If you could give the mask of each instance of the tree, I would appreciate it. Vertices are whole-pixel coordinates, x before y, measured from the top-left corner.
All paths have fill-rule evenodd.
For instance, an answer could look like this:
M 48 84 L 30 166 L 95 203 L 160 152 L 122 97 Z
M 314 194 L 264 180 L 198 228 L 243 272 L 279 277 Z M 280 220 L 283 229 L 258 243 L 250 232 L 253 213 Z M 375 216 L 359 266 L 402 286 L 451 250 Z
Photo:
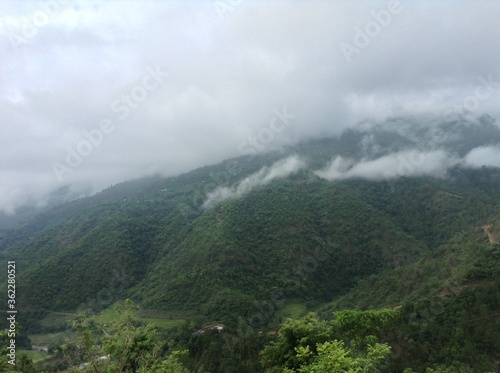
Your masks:
M 399 313 L 397 310 L 386 308 L 387 309 L 360 311 L 354 310 L 346 310 L 335 312 L 335 318 L 332 324 L 333 329 L 342 337 L 352 344 L 356 348 L 361 349 L 365 348 L 370 341 L 376 341 L 376 335 L 380 333 L 383 328 L 387 326 L 390 321 L 394 320 L 398 317 Z
M 116 373 L 120 372 L 135 373 L 187 373 L 188 371 L 179 360 L 187 355 L 187 351 L 175 351 L 165 357 L 164 352 L 167 348 L 166 343 L 162 342 L 157 329 L 150 325 L 144 325 L 136 317 L 136 307 L 130 300 L 126 300 L 123 305 L 119 305 L 115 308 L 120 318 L 108 325 L 97 325 L 85 318 L 76 322 L 75 326 L 79 334 L 76 346 L 79 348 L 80 355 L 84 362 L 78 368 L 73 366 L 73 372 L 81 371 L 81 367 L 86 367 L 88 372 L 107 373 Z
M 310 363 L 306 363 L 299 368 L 298 372 L 303 373 L 327 373 L 331 372 L 364 373 L 375 372 L 386 359 L 390 353 L 390 347 L 386 344 L 380 344 L 368 345 L 366 354 L 357 354 L 353 351 L 345 347 L 343 341 L 334 340 L 317 345 L 317 354 Z M 297 348 L 297 354 L 300 358 L 304 357 L 307 358 L 311 353 L 308 348 Z M 293 370 L 284 369 L 284 372 L 293 372 Z
M 261 363 L 268 373 L 289 372 L 313 373 L 328 372 L 340 372 L 359 373 L 372 372 L 384 362 L 390 353 L 390 345 L 378 343 L 375 334 L 392 319 L 398 315 L 397 311 L 391 310 L 379 310 L 377 311 L 345 311 L 337 312 L 335 320 L 331 322 L 319 321 L 315 314 L 310 314 L 301 320 L 287 320 L 280 329 L 277 339 L 265 347 L 261 352 Z M 346 347 L 346 342 L 350 343 L 350 347 Z

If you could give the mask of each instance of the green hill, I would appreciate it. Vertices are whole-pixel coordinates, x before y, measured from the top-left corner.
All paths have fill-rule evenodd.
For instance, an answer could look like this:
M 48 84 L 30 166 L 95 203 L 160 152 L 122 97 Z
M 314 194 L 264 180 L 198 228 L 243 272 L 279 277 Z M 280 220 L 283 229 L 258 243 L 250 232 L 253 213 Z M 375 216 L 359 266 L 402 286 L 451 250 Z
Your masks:
M 490 303 L 482 315 L 488 316 L 498 309 L 496 298 L 499 280 L 499 257 L 498 247 L 500 204 L 500 169 L 484 167 L 477 170 L 454 165 L 446 178 L 408 176 L 386 181 L 370 181 L 357 178 L 331 182 L 319 178 L 314 171 L 325 166 L 336 155 L 361 159 L 368 134 L 375 144 L 391 144 L 390 151 L 399 151 L 418 144 L 411 133 L 404 135 L 388 126 L 367 131 L 350 130 L 338 138 L 306 142 L 280 152 L 233 159 L 171 178 L 154 177 L 120 184 L 93 196 L 52 208 L 13 230 L 3 231 L 0 237 L 0 261 L 15 260 L 17 264 L 17 302 L 24 331 L 30 334 L 61 330 L 65 325 L 50 329 L 41 322 L 50 311 L 75 313 L 84 311 L 99 312 L 126 298 L 131 298 L 145 310 L 167 314 L 175 319 L 193 320 L 197 323 L 220 322 L 235 329 L 243 319 L 258 330 L 274 329 L 281 317 L 295 310 L 316 310 L 326 317 L 334 310 L 347 308 L 404 307 L 447 296 L 451 292 L 482 290 Z M 473 137 L 469 126 L 457 122 L 455 130 L 464 135 L 443 143 L 463 154 L 475 146 L 500 142 L 500 131 L 484 118 Z M 272 173 L 271 164 L 296 154 L 306 165 L 282 177 L 248 186 L 257 176 L 263 180 Z M 242 193 L 236 198 L 224 199 L 211 208 L 204 208 L 203 204 L 213 191 L 224 186 L 224 193 Z M 456 307 L 465 307 L 469 300 L 461 300 Z

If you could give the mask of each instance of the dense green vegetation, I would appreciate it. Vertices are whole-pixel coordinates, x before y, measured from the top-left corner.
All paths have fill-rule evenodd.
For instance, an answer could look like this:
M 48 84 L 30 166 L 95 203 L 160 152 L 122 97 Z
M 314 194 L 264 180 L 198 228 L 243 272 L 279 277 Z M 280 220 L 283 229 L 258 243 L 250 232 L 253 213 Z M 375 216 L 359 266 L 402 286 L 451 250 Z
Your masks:
M 382 309 L 362 311 L 346 310 L 335 312 L 327 319 L 320 319 L 314 312 L 301 319 L 288 319 L 283 322 L 277 333 L 264 335 L 256 330 L 226 329 L 221 331 L 209 330 L 197 335 L 185 331 L 193 325 L 186 325 L 169 332 L 144 323 L 136 315 L 136 306 L 129 301 L 116 307 L 117 318 L 109 323 L 96 323 L 93 319 L 80 316 L 72 325 L 78 337 L 56 348 L 50 360 L 36 363 L 22 353 L 15 367 L 8 364 L 5 352 L 0 358 L 1 371 L 20 372 L 33 372 L 61 370 L 69 372 L 148 372 L 155 373 L 264 371 L 269 372 L 385 372 L 424 373 L 471 372 L 496 372 L 499 367 L 491 357 L 497 355 L 499 345 L 497 329 L 489 330 L 479 320 L 499 316 L 491 313 L 487 306 L 493 303 L 488 291 L 462 293 L 442 302 L 440 311 L 436 312 L 436 304 L 425 302 L 415 305 L 406 305 L 398 309 Z M 481 306 L 471 307 L 479 302 Z M 488 324 L 499 326 L 497 322 Z
M 110 354 L 107 371 L 168 371 L 171 366 L 195 372 L 290 372 L 350 371 L 427 372 L 465 371 L 484 372 L 499 371 L 500 331 L 500 170 L 495 168 L 470 169 L 458 166 L 450 170 L 448 178 L 408 177 L 376 182 L 359 179 L 328 182 L 313 173 L 337 154 L 360 159 L 366 150 L 362 145 L 366 132 L 350 130 L 339 138 L 308 142 L 278 153 L 233 159 L 171 178 L 157 177 L 119 184 L 94 196 L 52 208 L 16 229 L 0 233 L 0 261 L 15 260 L 17 268 L 16 299 L 22 336 L 19 347 L 44 346 L 59 352 L 36 364 L 34 369 L 52 371 Z M 208 193 L 219 186 L 228 186 L 290 154 L 300 154 L 310 167 L 254 190 L 240 199 L 229 199 L 208 210 L 201 207 Z M 500 142 L 500 131 L 485 117 L 474 131 L 464 123 L 455 123 L 455 131 L 462 133 L 442 145 L 463 155 L 474 146 Z M 396 151 L 415 144 L 413 140 L 387 128 L 374 127 L 371 135 L 385 151 Z M 133 321 L 110 327 L 120 317 L 112 306 L 128 297 L 141 307 Z M 136 340 L 146 354 L 122 359 L 119 354 L 129 349 L 124 341 Z M 225 330 L 191 334 L 208 324 L 222 323 Z M 85 351 L 79 348 L 92 339 L 100 347 L 98 351 Z M 78 349 L 71 341 L 77 334 L 81 338 Z M 152 356 L 166 363 L 151 364 Z M 5 281 L 2 277 L 0 292 L 5 293 Z M 341 323 L 353 322 L 352 328 Z

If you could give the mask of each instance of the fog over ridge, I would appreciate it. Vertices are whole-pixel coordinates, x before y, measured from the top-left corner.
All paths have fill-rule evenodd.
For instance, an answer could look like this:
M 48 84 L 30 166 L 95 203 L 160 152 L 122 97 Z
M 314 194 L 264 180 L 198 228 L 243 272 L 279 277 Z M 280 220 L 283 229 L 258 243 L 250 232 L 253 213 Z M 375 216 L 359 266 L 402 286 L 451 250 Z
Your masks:
M 208 193 L 207 197 L 202 206 L 204 208 L 210 208 L 226 200 L 240 198 L 249 193 L 253 190 L 259 187 L 264 186 L 277 179 L 284 178 L 298 171 L 306 166 L 306 164 L 300 157 L 293 155 L 276 162 L 269 167 L 265 166 L 258 171 L 248 176 L 231 187 L 218 187 L 213 191 Z
M 123 181 L 154 175 L 172 176 L 241 155 L 242 146 L 251 138 L 261 152 L 276 150 L 302 141 L 342 135 L 348 129 L 388 122 L 403 136 L 439 123 L 450 123 L 463 116 L 473 127 L 484 112 L 499 119 L 500 64 L 500 24 L 498 20 L 500 2 L 492 1 L 348 1 L 340 0 L 252 2 L 236 2 L 222 15 L 215 5 L 221 2 L 83 0 L 67 1 L 0 1 L 0 211 L 14 213 L 21 205 L 49 205 L 54 193 L 63 189 L 67 200 L 89 195 Z M 383 157 L 400 150 L 366 140 L 366 151 L 359 158 Z M 496 157 L 494 149 L 473 152 L 467 160 L 472 166 L 483 157 Z M 275 113 L 286 107 L 291 119 L 285 124 L 273 122 Z M 415 148 L 422 153 L 438 151 L 441 147 L 421 145 Z M 346 57 L 345 45 L 356 51 Z M 379 160 L 392 164 L 390 158 Z M 397 10 L 390 13 L 394 2 Z
M 472 149 L 463 157 L 446 150 L 441 149 L 429 151 L 423 151 L 415 149 L 400 151 L 372 159 L 364 158 L 358 161 L 336 155 L 323 169 L 313 172 L 319 177 L 331 181 L 357 178 L 376 181 L 396 179 L 400 177 L 421 176 L 430 176 L 438 178 L 443 178 L 447 176 L 447 172 L 450 168 L 458 165 L 471 168 L 479 168 L 483 166 L 500 167 L 500 146 L 483 146 Z

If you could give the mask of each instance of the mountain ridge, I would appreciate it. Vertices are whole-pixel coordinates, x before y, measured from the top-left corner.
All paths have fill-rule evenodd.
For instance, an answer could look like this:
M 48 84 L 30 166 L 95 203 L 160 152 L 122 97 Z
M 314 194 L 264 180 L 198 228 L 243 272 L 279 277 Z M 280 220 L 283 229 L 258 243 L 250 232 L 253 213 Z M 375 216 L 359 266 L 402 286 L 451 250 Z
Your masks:
M 16 303 L 19 309 L 18 319 L 27 335 L 71 331 L 64 321 L 47 322 L 65 313 L 95 315 L 130 297 L 145 315 L 167 315 L 169 323 L 187 322 L 172 333 L 182 349 L 189 345 L 195 359 L 218 360 L 211 343 L 247 343 L 238 333 L 243 330 L 259 346 L 276 331 L 286 315 L 300 316 L 311 310 L 327 320 L 338 310 L 389 307 L 401 310 L 401 324 L 396 329 L 405 336 L 401 366 L 424 366 L 431 358 L 449 365 L 459 343 L 461 351 L 473 351 L 477 358 L 459 360 L 472 366 L 488 366 L 497 357 L 495 331 L 500 289 L 500 254 L 497 240 L 500 224 L 500 167 L 467 165 L 467 156 L 478 146 L 500 143 L 500 130 L 489 123 L 457 126 L 445 154 L 459 154 L 451 150 L 456 145 L 464 150 L 461 162 L 447 163 L 445 176 L 415 162 L 411 165 L 419 173 L 399 172 L 401 154 L 430 154 L 415 141 L 392 131 L 350 130 L 340 137 L 307 142 L 275 152 L 231 159 L 174 177 L 155 177 L 122 183 L 89 197 L 54 207 L 13 230 L 4 230 L 0 238 L 0 261 L 16 261 Z M 203 337 L 199 340 L 187 339 L 192 332 L 214 322 L 224 324 L 224 334 L 219 342 Z M 469 344 L 462 345 L 453 328 L 458 325 L 472 336 Z M 438 334 L 440 351 L 429 348 L 429 332 Z M 240 364 L 254 367 L 257 356 L 246 352 Z M 392 144 L 391 153 L 380 152 L 386 141 Z M 391 173 L 373 173 L 373 168 L 382 166 Z M 478 130 L 470 144 L 470 128 Z M 488 346 L 483 346 L 482 337 L 487 336 Z M 427 162 L 443 159 L 428 157 Z M 446 319 L 446 328 L 439 323 Z
M 332 182 L 319 178 L 315 170 L 340 154 L 352 157 L 357 148 L 348 141 L 356 132 L 348 131 L 344 137 L 312 141 L 278 152 L 227 160 L 216 165 L 203 167 L 176 177 L 155 177 L 121 184 L 90 197 L 57 207 L 1 238 L 1 246 L 10 248 L 9 255 L 26 264 L 25 278 L 31 279 L 28 288 L 39 289 L 34 297 L 21 299 L 28 304 L 39 304 L 43 308 L 66 311 L 77 308 L 95 293 L 103 290 L 102 283 L 114 282 L 113 271 L 128 271 L 126 285 L 122 285 L 124 293 L 142 300 L 149 306 L 186 308 L 178 296 L 196 283 L 202 288 L 193 292 L 188 304 L 195 304 L 197 299 L 209 300 L 202 286 L 213 282 L 207 275 L 210 265 L 214 265 L 213 271 L 225 272 L 212 288 L 224 291 L 223 281 L 240 281 L 239 276 L 228 270 L 233 261 L 250 272 L 255 265 L 262 272 L 267 265 L 274 282 L 286 290 L 281 279 L 289 277 L 294 269 L 290 259 L 284 267 L 283 258 L 296 258 L 292 250 L 307 251 L 315 247 L 314 240 L 334 240 L 348 249 L 334 255 L 354 267 L 339 277 L 339 282 L 325 281 L 326 267 L 335 265 L 332 258 L 319 264 L 321 277 L 310 280 L 305 288 L 324 301 L 337 294 L 331 290 L 346 291 L 352 284 L 347 278 L 363 276 L 388 263 L 402 264 L 450 239 L 450 232 L 458 232 L 481 219 L 486 219 L 498 212 L 496 187 L 500 178 L 496 168 L 471 169 L 455 166 L 449 170 L 447 178 L 401 176 L 397 179 L 373 181 L 355 178 Z M 249 190 L 244 195 L 228 199 L 208 209 L 201 206 L 212 191 L 247 180 L 265 167 L 271 170 L 279 160 L 296 153 L 307 161 L 307 167 Z M 475 127 L 487 145 L 495 140 L 491 121 L 483 120 L 482 124 Z M 167 285 L 155 285 L 161 279 L 169 279 L 176 290 L 173 296 L 160 295 Z M 204 258 L 206 263 L 192 272 L 190 265 L 196 266 L 199 258 L 213 255 L 225 258 L 219 264 Z M 66 278 L 55 289 L 60 295 L 54 299 L 54 288 L 48 293 L 50 278 Z M 358 130 L 356 137 L 359 146 L 363 146 L 363 138 L 377 136 Z M 254 280 L 239 288 L 254 289 L 261 273 L 252 273 Z M 166 268 L 184 268 L 182 276 L 176 279 Z M 461 144 L 466 144 L 469 125 L 462 125 L 458 127 L 466 130 Z M 393 148 L 397 151 L 409 146 L 406 140 Z M 314 283 L 324 284 L 323 290 L 312 290 Z M 263 289 L 274 286 L 272 281 L 264 281 Z M 33 255 L 46 259 L 32 264 Z M 460 223 L 452 222 L 456 219 L 452 213 L 461 214 Z M 359 253 L 353 261 L 348 258 L 356 249 Z M 86 271 L 74 270 L 78 262 Z M 142 294 L 149 293 L 155 301 L 148 300 Z M 497 127 L 495 134 L 500 142 L 500 131 Z M 391 247 L 399 247 L 399 253 L 391 251 Z M 373 232 L 392 232 L 378 236 Z M 413 214 L 406 213 L 403 209 L 413 209 Z M 81 290 L 76 294 L 73 290 L 79 286 Z M 261 289 L 259 296 L 268 296 Z M 258 257 L 268 258 L 260 263 Z M 351 154 L 342 152 L 350 148 Z

